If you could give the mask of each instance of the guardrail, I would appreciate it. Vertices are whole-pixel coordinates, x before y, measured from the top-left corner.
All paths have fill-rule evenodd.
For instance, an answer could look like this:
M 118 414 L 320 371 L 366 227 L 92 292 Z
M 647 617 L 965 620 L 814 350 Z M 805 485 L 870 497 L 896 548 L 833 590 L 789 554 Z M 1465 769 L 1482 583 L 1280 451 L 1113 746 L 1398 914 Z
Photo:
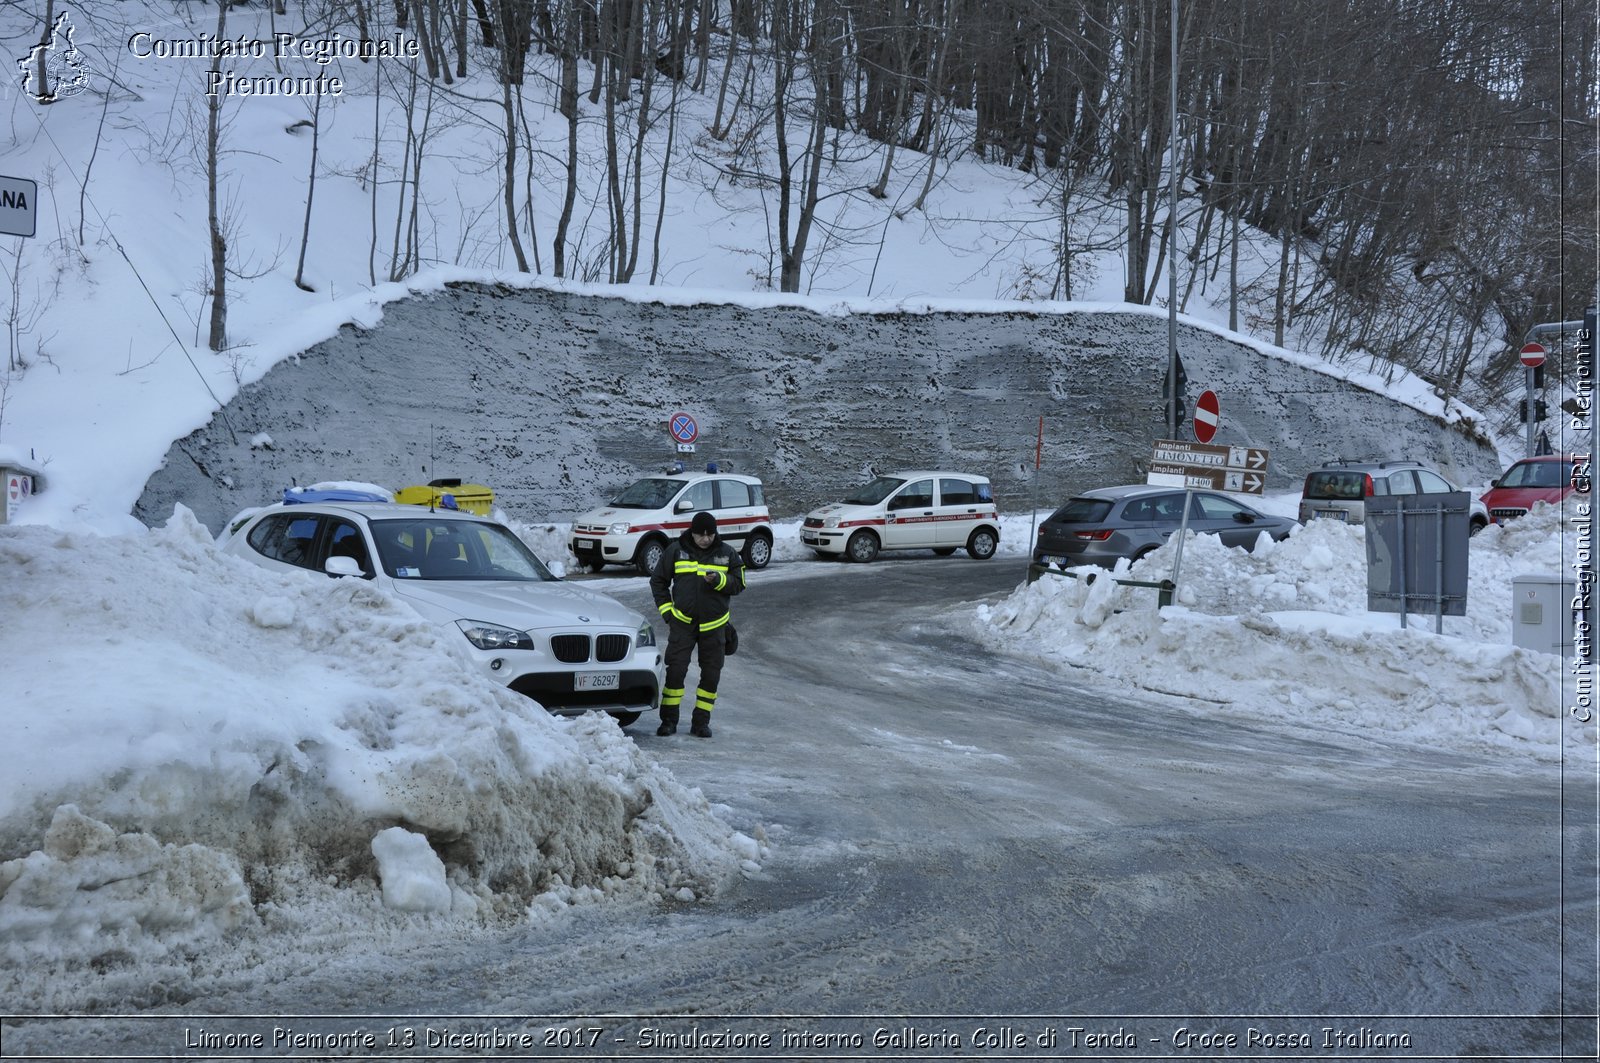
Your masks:
M 1076 579 L 1083 579 L 1087 586 L 1100 577 L 1113 578 L 1118 585 L 1153 588 L 1158 590 L 1158 609 L 1172 605 L 1176 586 L 1175 582 L 1170 579 L 1155 581 L 1137 580 L 1112 577 L 1109 573 L 1098 570 L 1092 570 L 1081 573 L 1073 569 L 1064 569 L 1035 562 L 1029 565 L 1027 583 L 1033 583 L 1043 574 Z

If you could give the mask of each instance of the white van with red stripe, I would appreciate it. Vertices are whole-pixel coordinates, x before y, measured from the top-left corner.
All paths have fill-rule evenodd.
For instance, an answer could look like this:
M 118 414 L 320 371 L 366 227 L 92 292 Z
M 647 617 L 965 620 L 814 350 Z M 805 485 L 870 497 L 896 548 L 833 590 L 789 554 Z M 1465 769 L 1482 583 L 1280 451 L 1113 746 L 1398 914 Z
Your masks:
M 705 471 L 665 473 L 636 481 L 605 505 L 580 516 L 573 524 L 569 547 L 578 562 L 596 572 L 608 564 L 629 564 L 649 576 L 669 543 L 687 529 L 695 512 L 707 511 L 716 518 L 719 535 L 741 553 L 747 567 L 764 569 L 771 559 L 772 540 L 771 521 L 760 479 L 714 470 L 714 466 Z
M 963 547 L 975 560 L 993 557 L 1000 538 L 997 507 L 988 478 L 967 473 L 917 470 L 880 475 L 840 503 L 830 503 L 809 513 L 802 524 L 801 541 L 821 555 L 842 555 L 852 561 L 871 562 L 881 550 L 930 550 L 944 557 Z

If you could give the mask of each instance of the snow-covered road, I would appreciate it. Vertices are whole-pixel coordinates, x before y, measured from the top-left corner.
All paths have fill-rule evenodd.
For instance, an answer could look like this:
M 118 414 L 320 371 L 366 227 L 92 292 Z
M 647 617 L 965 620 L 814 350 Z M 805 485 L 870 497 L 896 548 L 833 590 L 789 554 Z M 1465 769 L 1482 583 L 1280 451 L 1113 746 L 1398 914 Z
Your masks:
M 1562 935 L 1594 924 L 1573 881 L 1562 924 L 1562 774 L 1552 765 L 1351 736 L 1294 722 L 1210 716 L 1203 702 L 1138 693 L 1086 671 L 997 655 L 970 636 L 971 603 L 1012 593 L 1022 573 L 1020 558 L 984 563 L 919 556 L 811 568 L 799 580 L 781 563 L 736 608 L 743 644 L 724 677 L 714 740 L 658 739 L 643 720 L 630 731 L 639 747 L 711 797 L 728 824 L 772 846 L 760 872 L 713 901 L 687 906 L 595 905 L 528 928 L 422 934 L 391 952 L 354 950 L 325 939 L 297 941 L 163 1001 L 182 1013 L 623 1016 L 596 1022 L 630 1054 L 670 1057 L 640 1041 L 642 1029 L 733 1029 L 777 1037 L 798 1024 L 761 1015 L 856 1015 L 812 1027 L 866 1036 L 918 1015 L 923 1034 L 956 1036 L 975 1055 L 973 1016 L 1112 1016 L 1150 1052 L 1165 1051 L 1186 1016 L 1209 1016 L 1204 1028 L 1320 1038 L 1323 1026 L 1408 1036 L 1413 1053 L 1461 1054 L 1477 1043 L 1548 1049 L 1558 1029 L 1553 1021 L 1470 1018 L 1557 1012 L 1560 992 L 1594 993 L 1581 968 L 1561 971 Z M 108 1042 L 170 1051 L 181 1024 L 145 1018 L 66 1026 L 35 1023 L 8 1033 L 7 1046 L 53 1050 Z M 642 578 L 599 577 L 623 601 L 643 602 Z M 1371 1017 L 1446 1013 L 1467 1018 L 1375 1020 Z M 1568 861 L 1585 841 L 1568 837 Z

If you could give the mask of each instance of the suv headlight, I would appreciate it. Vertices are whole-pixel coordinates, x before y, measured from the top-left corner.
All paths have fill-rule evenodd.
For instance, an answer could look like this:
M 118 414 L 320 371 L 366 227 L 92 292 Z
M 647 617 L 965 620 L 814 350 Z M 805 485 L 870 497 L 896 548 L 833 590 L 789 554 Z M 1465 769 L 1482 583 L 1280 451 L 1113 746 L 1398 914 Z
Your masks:
M 641 627 L 637 633 L 636 638 L 636 645 L 639 647 L 652 647 L 656 645 L 656 636 L 652 625 L 647 620 Z
M 527 632 L 471 620 L 457 620 L 457 626 L 473 646 L 481 650 L 535 649 L 535 643 Z
M 613 535 L 627 535 L 630 531 L 631 527 L 628 522 L 617 522 L 608 526 L 607 533 Z
M 839 527 L 840 519 L 836 514 L 825 518 L 823 522 L 823 527 L 832 529 Z

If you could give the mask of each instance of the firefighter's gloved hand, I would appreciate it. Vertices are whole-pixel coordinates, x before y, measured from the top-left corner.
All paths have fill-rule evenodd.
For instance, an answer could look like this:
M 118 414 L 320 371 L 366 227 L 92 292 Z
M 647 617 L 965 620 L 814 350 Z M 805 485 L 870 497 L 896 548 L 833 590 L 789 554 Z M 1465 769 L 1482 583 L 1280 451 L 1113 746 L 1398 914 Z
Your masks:
M 708 585 L 714 586 L 718 583 L 719 577 L 713 573 L 705 573 L 704 578 Z

